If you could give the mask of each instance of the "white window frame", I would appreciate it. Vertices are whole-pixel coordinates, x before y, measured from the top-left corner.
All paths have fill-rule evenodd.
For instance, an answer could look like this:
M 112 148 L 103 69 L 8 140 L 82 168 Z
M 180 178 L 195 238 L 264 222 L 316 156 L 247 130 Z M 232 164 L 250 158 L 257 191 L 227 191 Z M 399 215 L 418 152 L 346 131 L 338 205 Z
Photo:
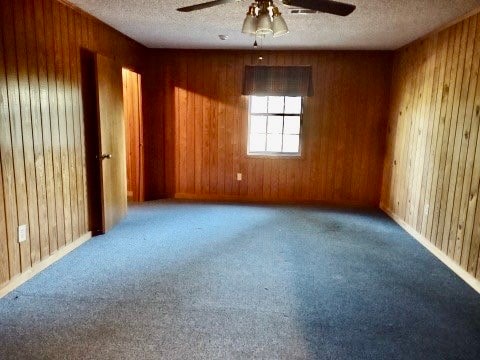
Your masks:
M 301 106 L 299 114 L 295 113 L 285 113 L 285 108 L 283 113 L 256 113 L 252 114 L 251 110 L 252 102 L 252 94 L 248 98 L 248 116 L 247 139 L 247 155 L 257 157 L 283 157 L 300 158 L 302 154 L 303 112 L 304 106 L 304 97 L 298 96 L 301 100 Z M 300 118 L 300 125 L 298 137 L 299 137 L 299 143 L 298 152 L 287 152 L 279 151 L 281 152 L 267 151 L 256 151 L 254 152 L 250 151 L 250 138 L 251 116 L 254 115 L 259 115 L 267 117 L 267 127 L 268 125 L 268 116 L 294 116 L 298 115 Z M 283 139 L 284 131 L 283 133 L 284 121 L 282 127 L 282 137 Z M 283 96 L 284 98 L 289 96 Z M 285 105 L 285 99 L 284 102 Z

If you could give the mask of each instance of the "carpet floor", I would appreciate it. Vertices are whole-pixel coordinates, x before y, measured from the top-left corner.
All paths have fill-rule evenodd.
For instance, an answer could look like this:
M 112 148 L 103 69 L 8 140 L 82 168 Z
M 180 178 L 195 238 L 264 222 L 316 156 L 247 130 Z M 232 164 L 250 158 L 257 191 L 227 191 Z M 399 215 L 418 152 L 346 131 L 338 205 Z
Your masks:
M 480 296 L 405 232 L 379 211 L 345 211 L 314 207 L 208 204 L 168 201 L 158 201 L 130 207 L 128 216 L 106 235 L 94 238 L 0 300 L 0 359 L 480 359 Z

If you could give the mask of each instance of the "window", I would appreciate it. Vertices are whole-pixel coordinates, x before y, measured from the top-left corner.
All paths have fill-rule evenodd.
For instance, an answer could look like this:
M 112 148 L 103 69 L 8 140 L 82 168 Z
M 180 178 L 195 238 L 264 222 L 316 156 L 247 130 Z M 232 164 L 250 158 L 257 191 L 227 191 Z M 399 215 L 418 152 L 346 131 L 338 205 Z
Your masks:
M 250 96 L 250 103 L 249 129 L 248 146 L 248 154 L 255 155 L 300 155 L 300 137 L 302 106 L 302 97 L 274 96 Z

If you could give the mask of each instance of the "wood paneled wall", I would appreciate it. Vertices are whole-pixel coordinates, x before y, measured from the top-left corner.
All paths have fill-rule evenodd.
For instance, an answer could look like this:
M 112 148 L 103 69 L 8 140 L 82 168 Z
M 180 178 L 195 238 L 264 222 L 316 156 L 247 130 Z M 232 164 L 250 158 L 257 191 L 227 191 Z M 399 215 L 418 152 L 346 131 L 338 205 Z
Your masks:
M 264 52 L 262 64 L 279 65 L 312 65 L 315 95 L 305 99 L 302 132 L 302 158 L 265 158 L 246 155 L 248 111 L 248 97 L 241 95 L 244 65 L 258 63 L 259 52 L 197 51 L 158 51 L 151 57 L 147 102 L 151 105 L 145 118 L 146 137 L 164 135 L 166 164 L 163 171 L 161 159 L 146 159 L 147 197 L 157 196 L 162 186 L 161 178 L 166 177 L 165 190 L 167 194 L 186 198 L 267 201 L 315 201 L 340 204 L 378 206 L 380 194 L 385 134 L 388 112 L 388 95 L 390 83 L 390 54 L 385 52 Z M 152 139 L 144 138 L 149 156 L 164 149 L 156 149 Z M 236 173 L 243 173 L 243 181 L 236 181 Z
M 397 52 L 394 60 L 392 92 L 381 206 L 408 224 L 411 228 L 430 242 L 472 275 L 480 279 L 479 249 L 480 245 L 480 202 L 478 198 L 480 179 L 480 80 L 479 76 L 480 54 L 480 15 L 475 15 L 423 40 L 415 42 Z
M 84 48 L 104 54 L 131 68 L 138 68 L 145 55 L 143 47 L 88 15 L 60 2 L 49 0 L 0 1 L 0 272 L 0 288 L 19 275 L 84 234 L 88 231 L 87 197 L 85 177 L 85 153 L 81 80 L 80 49 Z M 17 229 L 20 224 L 28 224 L 28 241 L 18 244 L 17 239 Z
M 142 201 L 144 197 L 143 191 L 143 122 L 141 80 L 141 75 L 127 69 L 123 69 L 122 73 L 123 77 L 124 109 L 126 143 L 127 163 L 127 183 L 128 199 L 135 201 Z

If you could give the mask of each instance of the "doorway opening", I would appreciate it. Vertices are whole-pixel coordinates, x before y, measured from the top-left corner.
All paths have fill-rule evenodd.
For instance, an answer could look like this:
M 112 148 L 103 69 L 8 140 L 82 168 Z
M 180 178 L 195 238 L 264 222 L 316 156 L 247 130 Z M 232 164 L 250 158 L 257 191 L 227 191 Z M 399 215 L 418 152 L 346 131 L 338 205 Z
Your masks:
M 141 75 L 129 69 L 122 68 L 124 109 L 126 154 L 127 176 L 127 194 L 129 202 L 140 202 L 144 201 L 144 189 L 143 168 L 144 164 L 143 157 L 143 128 L 142 105 L 141 82 Z
M 81 64 L 82 86 L 83 111 L 84 115 L 86 164 L 87 198 L 89 225 L 89 229 L 94 236 L 104 233 L 102 194 L 102 186 L 101 169 L 98 163 L 98 154 L 100 154 L 100 137 L 98 119 L 97 94 L 96 66 L 95 61 L 95 53 L 85 49 L 81 49 Z

